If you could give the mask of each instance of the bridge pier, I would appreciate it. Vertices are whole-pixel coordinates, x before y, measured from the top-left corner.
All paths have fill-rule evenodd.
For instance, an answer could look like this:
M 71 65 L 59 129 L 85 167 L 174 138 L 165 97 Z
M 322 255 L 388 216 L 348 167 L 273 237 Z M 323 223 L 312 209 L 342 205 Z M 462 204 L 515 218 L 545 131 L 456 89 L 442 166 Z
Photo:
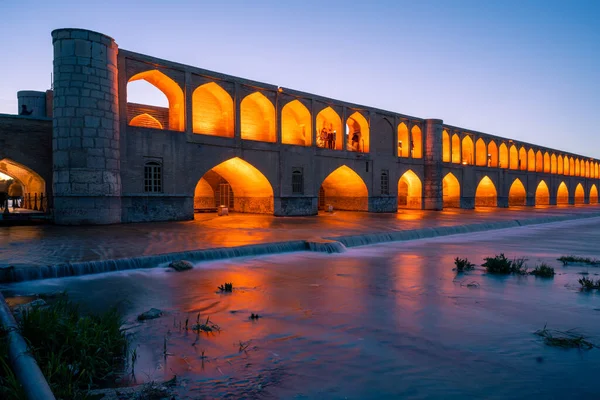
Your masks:
M 530 207 L 534 207 L 536 205 L 535 203 L 536 201 L 535 196 L 527 196 L 526 199 L 526 206 Z
M 471 196 L 461 196 L 460 199 L 460 208 L 463 209 L 474 209 L 475 207 L 475 198 Z
M 497 207 L 500 208 L 508 208 L 509 206 L 509 201 L 508 196 L 498 196 L 497 199 Z
M 549 200 L 549 205 L 554 206 L 558 205 L 557 204 L 557 197 L 555 191 L 553 195 L 553 193 L 550 193 Z
M 443 121 L 439 119 L 426 119 L 425 124 L 424 147 L 424 172 L 423 209 L 428 210 L 443 210 L 442 153 L 442 141 Z
M 368 208 L 369 212 L 384 213 L 390 213 L 397 212 L 398 208 L 398 200 L 397 196 L 371 196 L 368 200 Z

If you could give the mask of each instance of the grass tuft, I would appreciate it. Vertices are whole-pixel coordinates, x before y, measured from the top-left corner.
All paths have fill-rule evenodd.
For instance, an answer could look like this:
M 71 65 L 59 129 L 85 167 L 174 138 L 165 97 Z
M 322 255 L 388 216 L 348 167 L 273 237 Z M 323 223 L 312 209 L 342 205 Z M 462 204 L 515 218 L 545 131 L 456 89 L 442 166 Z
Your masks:
M 461 273 L 467 271 L 472 270 L 475 268 L 475 264 L 471 263 L 467 258 L 462 259 L 458 257 L 456 257 L 454 262 L 456 267 L 456 272 Z
M 535 332 L 535 334 L 543 338 L 546 345 L 557 347 L 570 348 L 575 348 L 589 350 L 596 346 L 587 340 L 586 341 L 585 337 L 572 331 L 565 331 L 551 330 L 544 326 L 544 328 Z
M 220 327 L 212 322 L 209 317 L 207 317 L 206 322 L 202 324 L 198 323 L 192 326 L 192 330 L 198 332 L 198 333 L 203 332 L 208 333 L 217 331 L 217 333 L 221 331 Z
M 232 292 L 233 290 L 233 285 L 230 281 L 230 283 L 224 283 L 224 284 L 219 286 L 218 289 L 222 292 Z
M 551 267 L 544 263 L 540 264 L 540 265 L 535 267 L 535 269 L 530 272 L 530 274 L 538 277 L 549 278 L 553 278 L 555 274 L 554 268 Z
M 564 266 L 566 266 L 570 264 L 586 264 L 592 266 L 600 266 L 600 260 L 595 259 L 592 259 L 588 257 L 583 257 L 571 255 L 569 256 L 562 256 L 557 259 L 557 260 L 562 262 Z
M 487 272 L 491 274 L 506 275 L 512 274 L 525 275 L 527 274 L 527 268 L 525 264 L 526 260 L 527 259 L 523 258 L 515 259 L 511 261 L 502 253 L 493 257 L 488 257 L 484 258 L 485 262 L 481 265 L 485 267 Z
M 593 279 L 589 279 L 589 278 L 585 276 L 583 277 L 578 279 L 578 281 L 581 286 L 581 290 L 584 291 L 595 290 L 600 289 L 600 279 L 599 279 L 595 281 Z

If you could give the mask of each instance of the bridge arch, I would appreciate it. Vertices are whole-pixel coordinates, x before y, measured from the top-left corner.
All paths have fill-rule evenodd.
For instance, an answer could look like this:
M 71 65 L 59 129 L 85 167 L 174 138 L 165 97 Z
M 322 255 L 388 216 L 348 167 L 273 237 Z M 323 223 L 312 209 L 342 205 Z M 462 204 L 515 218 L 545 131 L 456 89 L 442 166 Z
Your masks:
M 484 176 L 480 181 L 476 189 L 475 198 L 475 207 L 497 207 L 497 191 L 495 186 L 492 180 L 488 176 Z
M 527 153 L 524 146 L 522 146 L 519 151 L 519 169 L 522 170 L 527 170 Z
M 422 184 L 420 178 L 411 170 L 407 170 L 401 177 L 398 182 L 398 208 L 422 209 Z
M 487 151 L 487 157 L 489 158 L 487 166 L 491 167 L 498 167 L 498 158 L 499 154 L 498 152 L 498 148 L 494 140 L 490 140 Z
M 238 157 L 233 157 L 215 166 L 205 173 L 196 184 L 194 191 L 194 208 L 210 208 L 224 205 L 237 212 L 249 213 L 272 214 L 274 210 L 274 197 L 272 185 L 263 173 L 251 164 Z
M 589 204 L 597 204 L 598 202 L 598 190 L 596 184 L 592 184 L 590 188 L 589 197 Z
M 452 139 L 452 163 L 460 164 L 461 162 L 461 142 L 458 134 L 453 134 Z
M 316 120 L 317 142 L 317 146 L 323 148 L 331 148 L 337 150 L 343 150 L 343 135 L 342 122 L 340 116 L 333 108 L 328 106 L 322 110 L 317 115 Z M 331 134 L 333 138 L 333 143 L 327 139 L 328 134 Z
M 551 157 L 551 161 L 550 166 L 551 164 L 551 168 L 550 172 L 553 174 L 555 174 L 558 172 L 557 169 L 557 158 L 555 154 L 552 154 Z
M 548 173 L 552 172 L 551 171 L 551 165 L 550 156 L 548 152 L 545 152 L 543 158 L 543 172 Z
M 137 115 L 130 120 L 129 123 L 130 126 L 136 126 L 162 130 L 164 128 L 161 122 L 154 117 L 147 113 L 143 113 Z
M 398 157 L 408 158 L 410 154 L 410 144 L 409 131 L 407 126 L 405 122 L 401 122 L 398 126 Z
M 458 180 L 455 175 L 450 172 L 443 178 L 443 208 L 460 208 L 460 184 Z
M 462 163 L 465 165 L 474 165 L 474 159 L 473 155 L 474 151 L 474 145 L 472 140 L 470 136 L 467 135 L 463 137 L 462 144 Z
M 192 94 L 192 117 L 193 133 L 234 138 L 234 107 L 233 100 L 229 93 L 215 82 L 210 82 L 197 87 Z
M 10 196 L 12 191 L 15 196 L 23 197 L 24 198 L 31 197 L 33 203 L 34 199 L 39 199 L 42 194 L 47 198 L 48 196 L 48 189 L 45 180 L 37 173 L 28 167 L 13 160 L 8 158 L 0 159 L 0 175 L 4 175 L 10 178 L 14 181 L 13 185 L 16 185 L 12 188 L 6 188 Z M 25 208 L 40 209 L 40 204 L 24 204 Z M 47 206 L 45 206 L 43 211 L 47 211 Z M 0 180 L 2 180 L 3 176 L 0 176 Z
M 527 170 L 530 171 L 536 171 L 536 160 L 535 151 L 534 153 L 533 149 L 529 149 L 528 154 L 528 158 L 527 163 L 528 167 Z
M 500 144 L 499 151 L 499 162 L 498 166 L 502 168 L 509 168 L 508 148 L 504 142 Z
M 312 142 L 312 131 L 311 114 L 304 104 L 302 104 L 299 100 L 295 99 L 284 106 L 281 112 L 281 132 L 282 136 L 281 140 L 283 144 L 287 144 L 303 146 L 310 146 Z
M 168 130 L 183 131 L 185 126 L 185 102 L 182 88 L 172 79 L 161 71 L 155 69 L 137 73 L 128 80 L 128 89 L 130 83 L 141 80 L 145 81 L 159 90 L 165 95 L 168 101 L 168 109 L 166 121 L 168 121 Z M 156 119 L 157 115 L 161 112 L 160 107 L 142 107 L 145 111 L 141 112 L 142 113 L 146 112 Z M 130 103 L 128 113 L 133 115 L 128 115 L 129 125 L 132 125 L 132 121 L 140 113 L 135 110 L 136 106 Z M 133 122 L 138 122 L 141 120 L 137 120 Z M 161 123 L 162 127 L 165 124 Z
M 479 166 L 487 166 L 488 161 L 487 158 L 487 154 L 488 154 L 485 142 L 482 138 L 480 138 L 476 141 L 475 146 L 475 151 L 476 165 Z
M 574 176 L 581 176 L 580 163 L 581 162 L 577 159 L 574 160 L 575 165 L 575 169 Z
M 513 182 L 509 190 L 508 199 L 508 203 L 509 207 L 516 206 L 526 206 L 526 190 L 523 184 L 520 179 L 516 178 Z
M 348 117 L 346 122 L 347 130 L 347 149 L 348 151 L 369 153 L 369 124 L 365 117 L 357 111 Z
M 559 184 L 557 191 L 557 205 L 568 205 L 569 203 L 569 192 L 567 186 L 564 181 Z
M 241 129 L 241 138 L 247 140 L 251 140 L 267 142 L 276 142 L 275 109 L 272 102 L 264 95 L 257 91 L 246 96 L 241 102 L 240 107 Z
M 575 189 L 574 198 L 574 204 L 584 204 L 584 201 L 585 195 L 583 187 L 581 183 L 578 183 Z
M 416 125 L 414 125 L 411 130 L 411 138 L 412 154 L 412 158 L 422 158 L 422 133 L 420 127 Z
M 549 205 L 550 203 L 550 194 L 549 189 L 545 181 L 541 180 L 538 185 L 536 189 L 535 196 L 535 205 L 538 206 L 545 205 Z
M 585 163 L 585 177 L 589 178 L 590 176 L 589 161 L 586 160 Z
M 535 155 L 535 171 L 538 172 L 543 172 L 544 168 L 543 154 L 542 153 L 540 150 L 538 150 Z
M 364 181 L 356 172 L 346 165 L 342 165 L 329 174 L 322 183 L 319 192 L 319 207 L 322 208 L 328 204 L 332 205 L 335 210 L 368 211 L 368 190 Z
M 510 150 L 510 169 L 513 170 L 518 170 L 520 165 L 519 158 L 519 153 L 515 145 L 511 145 Z
M 575 175 L 575 171 L 576 171 L 573 157 L 569 157 L 569 167 L 568 172 L 569 170 L 569 175 L 571 176 Z
M 442 161 L 445 162 L 451 162 L 451 153 L 450 140 L 450 136 L 446 130 L 444 129 L 442 133 Z

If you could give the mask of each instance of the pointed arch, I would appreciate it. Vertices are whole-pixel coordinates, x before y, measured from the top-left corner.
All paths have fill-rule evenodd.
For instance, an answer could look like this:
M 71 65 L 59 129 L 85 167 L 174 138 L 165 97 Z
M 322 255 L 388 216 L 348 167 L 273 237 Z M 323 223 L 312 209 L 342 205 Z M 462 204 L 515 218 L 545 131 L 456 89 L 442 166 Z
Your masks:
M 497 191 L 495 186 L 490 177 L 484 176 L 479 183 L 476 190 L 475 197 L 475 207 L 497 207 Z
M 445 162 L 451 162 L 451 154 L 450 141 L 450 137 L 447 131 L 443 129 L 442 136 L 442 161 Z
M 543 172 L 548 173 L 552 172 L 551 171 L 551 167 L 550 156 L 548 152 L 545 152 L 543 156 Z M 542 169 L 539 170 L 542 171 Z
M 460 184 L 457 178 L 453 174 L 449 172 L 443 179 L 443 208 L 460 208 Z
M 136 74 L 129 79 L 128 83 L 134 82 L 138 80 L 144 80 L 158 89 L 168 98 L 168 129 L 176 131 L 184 131 L 185 127 L 185 102 L 182 88 L 172 79 L 163 73 L 157 70 L 149 70 Z M 154 109 L 157 107 L 151 107 Z
M 589 204 L 597 204 L 598 202 L 598 190 L 596 185 L 594 184 L 592 184 L 590 188 L 589 199 Z
M 508 148 L 507 146 L 504 142 L 500 144 L 499 151 L 499 161 L 498 166 L 501 168 L 509 168 L 509 163 Z
M 584 199 L 585 195 L 583 187 L 581 183 L 578 183 L 575 189 L 574 198 L 574 204 L 584 204 Z
M 420 178 L 411 170 L 407 170 L 401 177 L 398 182 L 398 208 L 404 208 L 421 209 L 422 205 L 422 184 Z
M 134 117 L 129 121 L 129 125 L 132 126 L 144 127 L 156 129 L 164 129 L 162 124 L 155 118 L 147 113 L 143 113 L 138 115 Z
M 398 157 L 402 157 L 407 158 L 410 154 L 410 144 L 409 133 L 408 128 L 405 122 L 401 122 L 398 126 Z
M 535 155 L 535 171 L 538 172 L 543 172 L 544 170 L 544 166 L 543 155 L 541 151 L 539 150 L 538 150 Z
M 490 167 L 498 167 L 498 158 L 499 160 L 498 148 L 495 142 L 496 141 L 490 140 L 489 144 L 488 145 L 487 156 L 489 160 L 487 165 Z
M 510 169 L 514 170 L 518 170 L 519 168 L 519 154 L 515 145 L 511 145 L 510 150 Z
M 574 160 L 575 165 L 575 169 L 574 176 L 579 176 L 581 175 L 580 164 L 579 160 L 577 159 Z
M 460 164 L 461 162 L 461 142 L 459 137 L 458 134 L 453 134 L 452 139 L 452 163 Z
M 192 99 L 193 133 L 234 138 L 234 109 L 233 100 L 229 93 L 215 82 L 210 82 L 197 87 L 192 94 Z
M 555 174 L 558 172 L 557 158 L 555 154 L 553 154 L 551 155 L 551 159 L 550 166 L 551 164 L 550 173 Z
M 590 177 L 589 161 L 586 160 L 585 163 L 585 174 L 584 176 L 588 178 Z
M 475 151 L 476 165 L 479 166 L 487 166 L 488 162 L 487 158 L 487 150 L 485 142 L 482 138 L 478 138 L 475 144 Z
M 575 165 L 573 157 L 569 157 L 569 175 L 571 176 L 575 175 L 576 172 Z
M 513 182 L 509 190 L 508 199 L 508 203 L 509 207 L 516 206 L 526 206 L 526 191 L 524 186 L 520 179 L 516 178 Z
M 275 109 L 272 103 L 266 96 L 259 92 L 255 92 L 246 96 L 242 101 L 240 105 L 241 131 L 241 138 L 247 140 L 270 142 L 274 143 L 276 140 L 275 115 Z
M 594 170 L 595 170 L 594 178 L 596 178 L 596 179 L 600 177 L 600 169 L 599 171 L 600 167 L 599 165 L 596 161 L 595 166 Z
M 519 151 L 519 169 L 522 170 L 527 170 L 527 152 L 525 149 L 525 147 L 521 147 Z
M 535 171 L 536 169 L 536 160 L 535 151 L 534 153 L 533 149 L 529 149 L 528 154 L 528 159 L 527 164 L 528 162 L 528 166 L 527 170 L 530 171 Z
M 343 150 L 343 132 L 341 119 L 337 112 L 331 107 L 328 106 L 318 113 L 316 119 L 317 143 L 317 147 L 339 150 Z M 329 134 L 333 141 L 327 139 Z
M 347 149 L 348 151 L 369 153 L 369 124 L 365 117 L 360 112 L 355 112 L 349 116 L 346 122 L 347 127 L 349 128 L 347 140 Z
M 23 195 L 30 194 L 32 198 L 36 193 L 38 197 L 42 194 L 47 195 L 46 181 L 36 172 L 24 165 L 7 158 L 5 158 L 0 160 L 0 173 L 7 175 L 22 185 Z
M 194 210 L 210 209 L 217 206 L 215 196 L 215 192 L 212 187 L 203 176 L 198 182 L 195 188 L 194 195 Z
M 557 205 L 568 205 L 569 203 L 569 194 L 568 189 L 565 183 L 561 182 L 558 187 L 557 192 Z
M 327 176 L 321 184 L 322 194 L 324 198 L 324 204 L 331 204 L 335 210 L 368 211 L 368 190 L 366 185 L 360 176 L 353 170 L 346 165 L 342 165 Z
M 579 174 L 578 176 L 583 177 L 585 177 L 585 164 L 584 160 L 579 160 L 580 167 Z
M 474 145 L 472 140 L 470 136 L 467 135 L 463 138 L 462 143 L 462 164 L 467 165 L 473 165 L 474 163 Z
M 312 142 L 312 132 L 311 115 L 309 110 L 297 99 L 290 102 L 284 106 L 281 112 L 281 123 L 282 143 L 303 146 L 310 146 Z
M 412 158 L 422 158 L 422 135 L 420 127 L 416 125 L 414 125 L 411 130 L 411 138 L 412 154 Z
M 538 206 L 545 205 L 549 205 L 550 203 L 550 196 L 549 189 L 547 185 L 544 180 L 541 180 L 536 189 L 535 196 L 535 205 Z

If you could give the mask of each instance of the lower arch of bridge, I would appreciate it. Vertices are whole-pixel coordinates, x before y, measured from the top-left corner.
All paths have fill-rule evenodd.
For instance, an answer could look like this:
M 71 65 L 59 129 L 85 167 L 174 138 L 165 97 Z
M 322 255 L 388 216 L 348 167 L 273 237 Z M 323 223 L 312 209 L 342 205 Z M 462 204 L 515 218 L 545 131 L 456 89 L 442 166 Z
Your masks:
M 557 190 L 557 205 L 568 205 L 569 203 L 569 194 L 568 189 L 565 183 L 561 182 Z
M 595 184 L 592 184 L 591 188 L 590 186 L 589 199 L 589 204 L 597 204 L 598 202 L 598 190 Z
M 578 183 L 575 189 L 574 198 L 574 204 L 584 204 L 584 191 L 583 187 L 581 183 Z
M 518 178 L 514 180 L 509 190 L 508 201 L 509 207 L 516 206 L 526 206 L 526 191 L 524 185 Z
M 475 207 L 497 207 L 497 191 L 495 185 L 489 177 L 486 176 L 482 178 L 477 187 L 475 195 Z
M 443 208 L 460 208 L 460 184 L 458 180 L 452 173 L 448 173 L 443 179 L 442 183 L 443 185 Z
M 364 211 L 368 211 L 368 190 L 366 185 L 360 176 L 353 170 L 346 165 L 342 165 L 327 176 L 321 186 L 319 193 L 319 208 L 323 208 L 328 205 L 332 205 L 334 210 Z
M 422 207 L 422 184 L 420 178 L 411 170 L 409 170 L 403 174 L 398 183 L 398 208 L 421 209 Z
M 273 214 L 274 207 L 273 189 L 267 178 L 255 167 L 238 157 L 234 157 L 217 165 L 207 172 L 197 183 L 194 195 L 194 209 L 213 208 L 222 205 L 226 206 L 233 211 L 248 213 Z
M 549 205 L 550 203 L 550 196 L 549 189 L 546 183 L 542 180 L 538 185 L 536 189 L 535 198 L 535 204 L 536 206 L 541 205 Z
M 46 184 L 44 179 L 34 171 L 25 166 L 10 159 L 7 158 L 0 160 L 0 173 L 6 175 L 14 180 L 14 184 L 6 188 L 6 190 L 10 196 L 19 197 L 29 195 L 33 198 L 39 198 L 43 193 L 46 197 Z

